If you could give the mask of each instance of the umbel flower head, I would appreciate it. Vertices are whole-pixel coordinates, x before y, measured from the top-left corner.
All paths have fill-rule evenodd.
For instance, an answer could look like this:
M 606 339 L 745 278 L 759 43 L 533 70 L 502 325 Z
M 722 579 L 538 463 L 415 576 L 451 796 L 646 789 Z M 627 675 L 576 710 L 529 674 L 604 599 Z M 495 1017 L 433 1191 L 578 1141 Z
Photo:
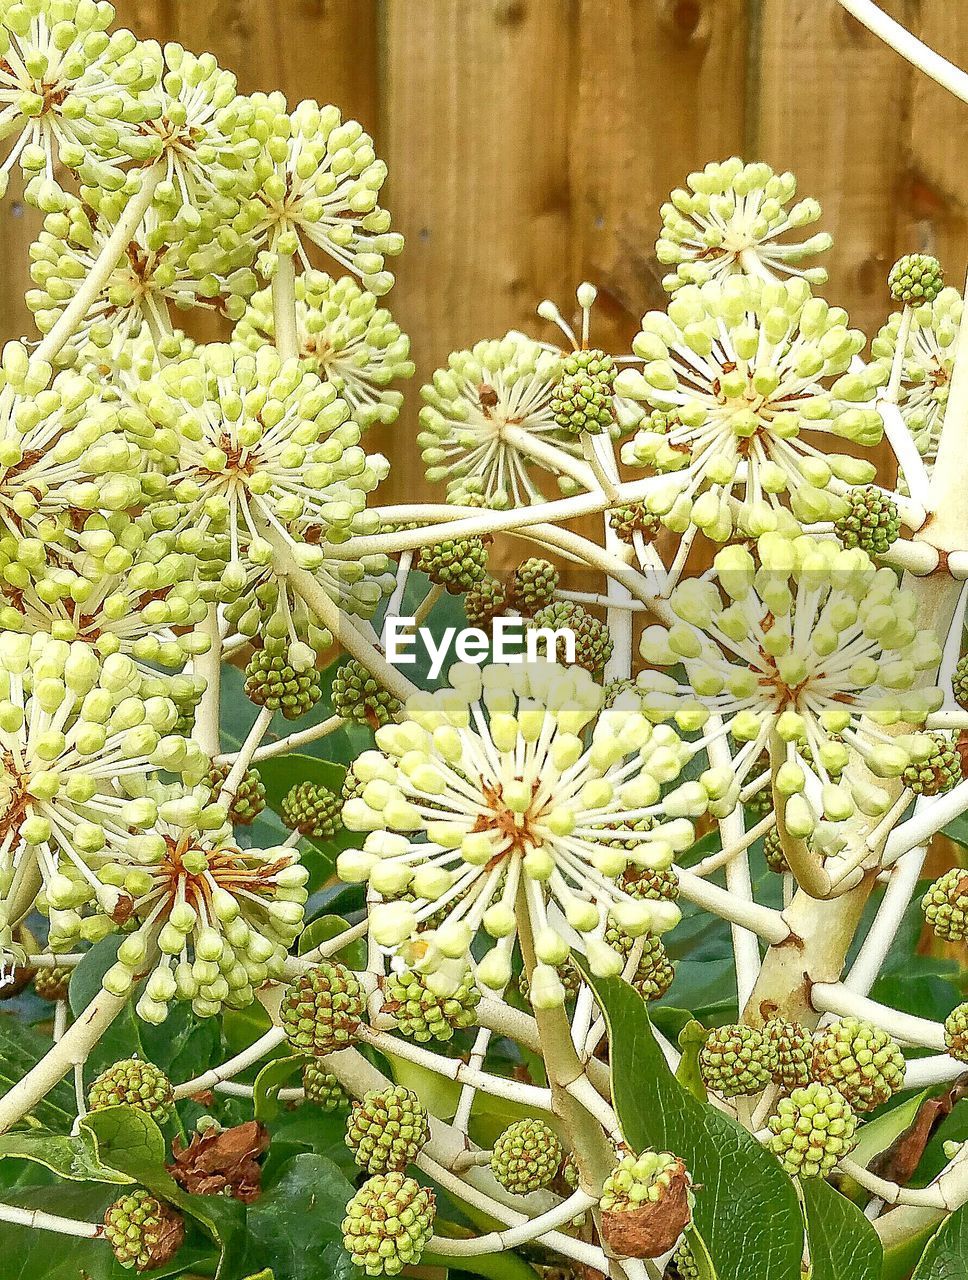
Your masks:
M 51 547 L 46 557 L 21 558 L 6 565 L 0 543 L 0 625 L 6 630 L 45 634 L 66 642 L 83 641 L 104 657 L 119 652 L 129 655 L 148 673 L 144 663 L 180 669 L 188 658 L 208 651 L 211 639 L 195 628 L 207 612 L 193 557 L 173 550 L 173 534 L 147 534 L 139 522 L 120 512 L 110 516 L 92 515 L 72 535 L 72 548 Z
M 375 531 L 377 520 L 365 514 L 367 496 L 387 473 L 388 465 L 381 455 L 366 455 L 359 446 L 360 430 L 333 386 L 323 382 L 296 359 L 283 361 L 274 348 L 264 347 L 252 354 L 214 343 L 161 370 L 157 377 L 142 383 L 134 393 L 163 438 L 158 446 L 174 459 L 169 500 L 151 506 L 145 517 L 155 527 L 176 530 L 179 549 L 194 553 L 212 536 L 223 541 L 228 570 L 222 579 L 227 588 L 238 592 L 272 563 L 272 537 L 287 543 L 299 565 L 313 571 L 325 568 L 327 544 L 344 542 L 355 533 Z M 359 567 L 346 562 L 350 583 L 359 578 Z
M 252 193 L 258 181 L 255 165 L 262 148 L 253 128 L 255 111 L 251 100 L 237 93 L 236 76 L 220 67 L 212 54 L 195 55 L 173 41 L 161 47 L 153 41 L 138 46 L 150 63 L 160 65 L 159 109 L 141 128 L 145 144 L 163 167 L 163 178 L 155 192 L 154 201 L 166 218 L 194 227 L 206 217 L 220 223 L 236 214 L 240 201 Z
M 933 301 L 910 307 L 910 326 L 903 356 L 898 397 L 898 409 L 920 453 L 930 465 L 935 460 L 957 349 L 957 341 L 962 312 L 962 298 L 956 289 L 947 286 Z M 897 311 L 890 316 L 871 344 L 872 354 L 888 373 L 893 363 L 900 334 L 902 312 Z
M 496 990 L 508 984 L 519 911 L 527 912 L 539 962 L 530 983 L 532 1002 L 539 1006 L 564 1003 L 564 988 L 556 970 L 568 960 L 572 945 L 585 952 L 595 973 L 620 974 L 625 959 L 604 940 L 610 918 L 632 936 L 663 932 L 676 924 L 680 913 L 673 903 L 638 899 L 618 882 L 629 865 L 662 870 L 692 840 L 691 818 L 707 810 L 710 792 L 718 795 L 724 780 L 711 772 L 663 797 L 663 785 L 677 778 L 691 751 L 668 727 L 653 728 L 639 712 L 617 706 L 602 712 L 603 691 L 586 672 L 547 663 L 452 667 L 449 688 L 411 696 L 402 721 L 376 730 L 377 750 L 364 753 L 353 766 L 363 792 L 343 805 L 344 826 L 367 834 L 362 850 L 344 851 L 338 860 L 338 874 L 347 881 L 365 881 L 386 900 L 371 909 L 372 938 L 422 973 L 439 994 L 450 994 L 462 981 L 476 937 L 497 943 L 473 967 L 477 982 Z M 434 915 L 436 927 L 420 929 Z
M 798 276 L 815 285 L 826 281 L 828 273 L 821 267 L 804 267 L 800 265 L 833 244 L 829 233 L 818 233 L 801 240 L 780 240 L 788 232 L 797 232 L 817 221 L 822 213 L 819 203 L 810 197 L 793 203 L 797 187 L 795 176 L 788 172 L 777 174 L 766 163 L 745 163 L 737 156 L 723 162 L 707 164 L 703 170 L 687 175 L 687 189 L 676 188 L 660 210 L 664 224 L 655 248 L 658 261 L 675 269 L 663 279 L 663 286 L 671 293 L 686 285 L 721 279 L 739 273 L 771 282 L 782 276 Z
M 210 802 L 210 791 L 205 785 L 192 792 L 149 784 L 143 788 L 143 800 L 154 802 L 158 819 L 151 830 L 126 842 L 126 856 L 105 869 L 123 899 L 128 919 L 138 924 L 120 945 L 117 961 L 103 977 L 106 989 L 124 996 L 146 971 L 149 977 L 135 1008 L 144 1021 L 160 1024 L 167 1016 L 171 1000 L 189 1001 L 197 1016 L 206 1017 L 251 1003 L 256 989 L 269 978 L 281 978 L 286 954 L 301 929 L 308 874 L 293 848 L 240 849 L 233 843 L 224 808 Z M 70 944 L 70 921 L 52 917 L 52 947 Z
M 250 267 L 252 247 L 219 228 L 207 219 L 192 228 L 168 219 L 154 205 L 121 255 L 59 361 L 73 360 L 89 342 L 95 356 L 118 341 L 137 337 L 145 330 L 165 331 L 170 303 L 180 310 L 202 307 L 217 310 L 237 320 L 258 283 Z M 37 286 L 25 298 L 41 333 L 49 332 L 88 278 L 132 195 L 133 174 L 119 192 L 85 191 L 86 203 L 64 192 L 51 192 L 44 202 L 46 216 L 42 231 L 30 250 L 31 278 Z
M 624 369 L 615 381 L 618 393 L 643 401 L 660 412 L 622 450 L 623 461 L 670 474 L 667 482 L 647 499 L 648 508 L 680 532 L 692 522 L 716 540 L 726 541 L 736 528 L 754 535 L 779 527 L 783 494 L 798 520 L 809 523 L 838 518 L 844 506 L 833 490 L 838 482 L 868 484 L 876 474 L 872 463 L 844 455 L 827 454 L 804 440 L 804 432 L 837 437 L 865 447 L 879 442 L 883 426 L 879 413 L 870 404 L 887 373 L 876 363 L 854 371 L 851 363 L 867 343 L 861 331 L 849 329 L 846 312 L 812 296 L 804 280 L 771 284 L 741 276 L 679 290 L 665 312 L 648 312 L 632 349 L 644 362 L 642 370 Z
M 385 259 L 403 251 L 403 236 L 390 231 L 390 214 L 377 203 L 387 172 L 386 164 L 376 157 L 372 140 L 356 120 L 343 121 L 337 107 L 308 100 L 299 103 L 290 114 L 282 93 L 254 94 L 250 100 L 256 115 L 255 131 L 260 143 L 259 186 L 237 221 L 238 228 L 266 246 L 259 263 L 263 275 L 274 275 L 278 255 L 298 255 L 305 269 L 311 268 L 306 242 L 318 246 L 345 269 L 357 276 L 369 292 L 381 297 L 393 286 L 393 274 L 385 268 Z
M 713 578 L 685 581 L 673 593 L 669 603 L 680 621 L 670 627 L 650 626 L 643 634 L 640 651 L 648 663 L 661 668 L 685 664 L 685 681 L 653 670 L 639 675 L 645 713 L 657 719 L 674 718 L 682 729 L 697 730 L 716 714 L 739 748 L 733 760 L 739 779 L 753 770 L 762 750 L 769 745 L 782 759 L 774 783 L 788 799 L 787 822 L 803 837 L 813 834 L 819 818 L 836 824 L 859 810 L 869 816 L 885 811 L 893 799 L 885 789 L 844 770 L 855 752 L 878 778 L 899 778 L 909 765 L 934 749 L 927 735 L 888 736 L 890 726 L 918 726 L 941 702 L 941 690 L 918 686 L 920 673 L 936 668 L 941 653 L 932 633 L 918 630 L 916 597 L 900 588 L 890 569 L 876 569 L 865 553 L 805 535 L 791 540 L 775 533 L 761 536 L 754 554 L 736 545 L 718 552 Z
M 97 938 L 122 922 L 122 895 L 106 873 L 108 863 L 125 855 L 155 820 L 157 806 L 146 796 L 133 796 L 129 787 L 166 769 L 192 776 L 204 768 L 201 750 L 171 731 L 178 716 L 173 702 L 163 697 L 142 698 L 140 676 L 131 659 L 117 653 L 100 660 L 90 645 L 1 631 L 0 640 L 0 947 L 9 950 L 12 929 L 34 906 L 42 889 L 41 907 L 70 917 L 76 937 Z M 80 916 L 91 909 L 101 915 L 104 923 L 94 926 Z
M 142 127 L 159 111 L 155 90 L 160 72 L 159 60 L 127 30 L 107 31 L 115 17 L 114 7 L 103 0 L 28 0 L 5 4 L 0 15 L 0 137 L 9 144 L 0 173 L 0 194 L 5 190 L 14 164 L 53 183 L 57 162 L 77 172 L 84 181 L 110 188 L 123 183 L 122 165 L 132 160 L 147 161 L 158 151 L 142 134 Z
M 451 353 L 447 368 L 435 371 L 432 382 L 420 389 L 425 404 L 419 415 L 421 430 L 417 438 L 430 482 L 445 481 L 449 498 L 456 503 L 482 499 L 487 506 L 500 509 L 544 499 L 531 474 L 532 468 L 554 469 L 553 460 L 539 460 L 528 451 L 529 444 L 550 444 L 577 459 L 583 454 L 579 438 L 557 424 L 552 403 L 562 372 L 562 355 L 512 330 L 503 339 L 478 342 L 471 350 Z M 568 494 L 577 488 L 571 477 L 557 473 L 559 487 Z
M 334 278 L 322 272 L 310 269 L 296 278 L 296 323 L 300 356 L 308 368 L 333 385 L 350 406 L 353 417 L 364 428 L 377 424 L 387 425 L 395 421 L 403 401 L 402 392 L 390 389 L 391 381 L 412 377 L 415 368 L 410 356 L 410 342 L 385 308 L 379 306 L 376 295 L 358 286 L 349 276 Z M 233 333 L 233 341 L 253 351 L 276 340 L 271 291 L 262 290 L 253 297 Z
M 44 545 L 59 540 L 70 546 L 69 526 L 79 513 L 121 511 L 137 505 L 142 497 L 142 452 L 124 433 L 137 416 L 102 397 L 96 384 L 86 376 L 64 371 L 51 381 L 51 367 L 43 362 L 32 362 L 21 343 L 7 343 L 0 355 L 0 542 L 5 560 L 32 560 L 43 554 Z

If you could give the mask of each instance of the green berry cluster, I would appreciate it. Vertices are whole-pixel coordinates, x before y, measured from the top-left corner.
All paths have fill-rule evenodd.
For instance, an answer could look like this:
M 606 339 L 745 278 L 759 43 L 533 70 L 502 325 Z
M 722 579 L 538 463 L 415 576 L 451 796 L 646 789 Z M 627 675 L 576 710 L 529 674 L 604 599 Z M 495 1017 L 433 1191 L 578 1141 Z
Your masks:
M 655 538 L 661 526 L 658 516 L 651 514 L 643 501 L 614 506 L 609 512 L 608 518 L 610 527 L 623 542 L 632 544 L 636 534 L 640 535 L 645 543 L 649 543 Z
M 944 1024 L 945 1044 L 949 1054 L 961 1062 L 968 1062 L 968 1002 L 956 1007 L 947 1017 Z
M 494 1144 L 490 1162 L 491 1171 L 503 1187 L 518 1194 L 526 1194 L 547 1186 L 557 1174 L 565 1153 L 556 1134 L 543 1120 L 520 1120 L 507 1127 Z
M 427 575 L 434 584 L 444 587 L 450 594 L 461 594 L 472 588 L 484 578 L 487 572 L 488 558 L 487 541 L 479 537 L 457 538 L 440 540 L 421 548 L 416 560 L 416 568 Z
M 396 697 L 384 689 L 358 660 L 350 659 L 339 667 L 333 680 L 331 691 L 331 700 L 335 713 L 353 723 L 365 725 L 374 730 L 394 720 L 401 710 L 401 703 Z
M 873 557 L 886 554 L 900 534 L 900 523 L 897 504 L 890 495 L 875 486 L 851 488 L 845 496 L 846 510 L 834 523 L 834 530 L 844 546 L 849 549 L 859 547 Z
M 914 757 L 902 774 L 903 781 L 916 795 L 933 796 L 950 790 L 963 780 L 961 757 L 953 740 L 940 733 L 918 735 Z
M 574 663 L 594 675 L 601 673 L 612 654 L 613 643 L 610 631 L 606 624 L 583 608 L 580 604 L 570 601 L 558 601 L 537 610 L 527 624 L 534 630 L 569 631 L 573 633 L 575 642 Z M 561 663 L 567 660 L 567 651 L 563 637 L 558 636 L 555 644 L 556 660 Z
M 944 284 L 944 272 L 938 259 L 928 254 L 912 253 L 903 256 L 896 261 L 888 275 L 888 286 L 893 299 L 904 304 L 916 306 L 922 303 L 932 303 L 941 292 Z
M 246 769 L 231 798 L 227 800 L 223 786 L 231 771 L 231 765 L 227 764 L 213 764 L 209 771 L 207 783 L 211 790 L 214 801 L 226 804 L 229 821 L 237 825 L 251 825 L 266 808 L 266 790 L 259 773 L 254 769 Z
M 396 1275 L 406 1266 L 417 1264 L 432 1234 L 435 1215 L 435 1194 L 400 1172 L 373 1175 L 363 1184 L 348 1203 L 342 1224 L 343 1244 L 353 1263 L 369 1276 Z
M 136 1189 L 119 1198 L 106 1210 L 104 1220 L 104 1235 L 121 1266 L 141 1272 L 160 1268 L 172 1260 L 180 1248 L 184 1238 L 184 1225 L 180 1216 L 167 1205 L 145 1190 Z
M 427 1113 L 414 1092 L 402 1086 L 394 1085 L 380 1091 L 371 1091 L 353 1103 L 346 1130 L 346 1142 L 359 1166 L 369 1173 L 402 1172 L 414 1161 L 429 1139 L 430 1134 Z
M 280 1005 L 280 1021 L 292 1049 L 321 1056 L 349 1046 L 353 1041 L 365 1014 L 365 998 L 357 977 L 343 965 L 328 961 L 323 961 L 291 982 Z
M 53 965 L 37 969 L 34 979 L 34 988 L 38 996 L 51 1002 L 62 1001 L 68 998 L 70 981 L 74 969 L 63 966 Z
M 508 606 L 508 601 L 503 587 L 496 579 L 485 576 L 470 587 L 464 598 L 465 617 L 470 625 L 485 629 L 491 626 L 495 618 L 504 614 Z
M 848 1017 L 834 1021 L 814 1034 L 812 1072 L 814 1078 L 823 1084 L 834 1086 L 856 1112 L 869 1112 L 886 1102 L 903 1087 L 906 1064 L 900 1048 L 887 1033 L 855 1017 Z
M 327 1071 L 315 1061 L 310 1060 L 303 1067 L 303 1086 L 306 1099 L 328 1113 L 349 1105 L 349 1098 L 337 1076 Z
M 383 1012 L 393 1017 L 396 1029 L 409 1039 L 423 1044 L 431 1040 L 449 1041 L 457 1031 L 474 1025 L 476 1008 L 480 1001 L 481 994 L 468 971 L 450 995 L 439 995 L 431 989 L 425 976 L 414 970 L 405 970 L 392 973 L 385 978 Z
M 293 786 L 284 796 L 280 806 L 280 816 L 287 827 L 305 836 L 316 839 L 330 839 L 340 827 L 340 816 L 344 797 L 321 784 L 305 781 Z
M 853 1109 L 836 1087 L 815 1081 L 795 1090 L 779 1101 L 776 1113 L 767 1121 L 771 1134 L 770 1147 L 790 1176 L 809 1177 L 825 1176 L 853 1149 L 857 1124 Z
M 773 1018 L 763 1027 L 763 1038 L 775 1055 L 775 1065 L 773 1069 L 773 1080 L 786 1091 L 807 1085 L 812 1080 L 813 1042 L 811 1034 L 798 1023 L 787 1022 L 781 1018 Z
M 556 424 L 564 430 L 576 435 L 583 433 L 594 434 L 611 429 L 615 416 L 613 397 L 617 370 L 613 358 L 600 350 L 575 351 L 563 358 L 561 378 L 553 389 L 550 408 Z
M 88 1096 L 88 1107 L 92 1112 L 113 1106 L 126 1105 L 146 1113 L 159 1123 L 163 1122 L 171 1115 L 174 1099 L 172 1084 L 163 1071 L 152 1063 L 136 1058 L 129 1058 L 116 1063 L 101 1073 L 91 1085 Z
M 703 1080 L 707 1087 L 727 1098 L 758 1093 L 769 1084 L 777 1068 L 777 1050 L 772 1041 L 766 1039 L 761 1031 L 741 1024 L 732 1024 L 717 1028 L 709 1032 L 700 1051 L 699 1064 Z
M 257 705 L 275 711 L 281 711 L 286 719 L 294 720 L 306 715 L 319 701 L 322 695 L 321 677 L 314 666 L 296 666 L 288 649 L 278 653 L 264 647 L 254 653 L 246 666 L 244 687 L 247 697 Z
M 921 903 L 927 922 L 937 937 L 947 941 L 959 941 L 968 937 L 968 868 L 955 867 L 946 872 L 933 883 L 923 897 Z
M 551 604 L 560 581 L 560 573 L 552 563 L 539 557 L 531 557 L 520 563 L 513 572 L 509 583 L 507 595 L 509 603 L 523 614 L 530 616 L 539 610 Z

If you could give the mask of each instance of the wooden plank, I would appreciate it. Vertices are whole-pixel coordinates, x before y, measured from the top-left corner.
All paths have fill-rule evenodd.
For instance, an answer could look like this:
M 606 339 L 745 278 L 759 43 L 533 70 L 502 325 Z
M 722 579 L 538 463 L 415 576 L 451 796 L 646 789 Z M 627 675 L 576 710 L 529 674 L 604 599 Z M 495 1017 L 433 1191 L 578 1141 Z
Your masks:
M 747 4 L 742 0 L 703 3 L 699 0 L 580 0 L 578 35 L 579 82 L 571 149 L 573 202 L 572 251 L 575 278 L 589 278 L 600 287 L 595 336 L 616 351 L 627 350 L 644 311 L 667 303 L 660 281 L 665 271 L 655 260 L 654 245 L 660 225 L 659 206 L 693 169 L 743 151 Z
M 762 5 L 755 61 L 751 141 L 758 157 L 780 169 L 791 169 L 798 177 L 800 195 L 817 197 L 824 210 L 817 228 L 831 232 L 835 244 L 824 258 L 830 277 L 824 296 L 848 308 L 852 322 L 872 334 L 891 308 L 885 278 L 897 254 L 897 209 L 905 166 L 901 141 L 909 82 L 906 66 L 833 0 L 770 0 Z M 883 6 L 902 22 L 908 6 L 901 0 Z
M 968 175 L 960 158 L 960 143 L 968 126 L 968 107 L 921 73 L 915 72 L 906 147 L 903 199 L 899 251 L 925 251 L 938 255 L 950 283 L 961 289 L 968 259 Z M 968 7 L 944 0 L 922 0 L 913 30 L 923 41 L 958 65 L 968 66 Z
M 388 205 L 408 244 L 396 264 L 397 284 L 388 299 L 391 310 L 411 339 L 418 373 L 403 416 L 384 438 L 392 442 L 393 472 L 386 488 L 396 496 L 442 495 L 425 484 L 419 454 L 399 441 L 411 441 L 419 402 L 415 391 L 452 351 L 517 328 L 550 336 L 548 328 L 533 314 L 537 301 L 548 295 L 565 304 L 575 285 L 569 270 L 568 132 L 571 115 L 571 4 L 566 0 L 429 0 L 418 5 L 392 0 L 384 6 L 385 73 L 381 107 L 385 138 L 384 152 L 390 170 Z

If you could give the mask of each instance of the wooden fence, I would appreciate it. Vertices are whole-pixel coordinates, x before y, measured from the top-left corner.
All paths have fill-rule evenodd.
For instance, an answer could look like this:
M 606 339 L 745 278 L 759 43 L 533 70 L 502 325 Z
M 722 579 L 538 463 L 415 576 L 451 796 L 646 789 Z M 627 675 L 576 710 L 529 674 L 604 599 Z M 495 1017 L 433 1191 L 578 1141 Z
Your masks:
M 307 96 L 334 102 L 370 130 L 391 172 L 385 199 L 408 242 L 388 304 L 412 338 L 419 379 L 445 360 L 450 350 L 515 327 L 548 334 L 533 313 L 537 300 L 548 295 L 570 308 L 576 283 L 586 277 L 601 286 L 595 337 L 626 350 L 642 311 L 664 302 L 654 245 L 660 203 L 691 169 L 735 153 L 797 172 L 801 191 L 822 201 L 824 227 L 834 234 L 828 293 L 871 333 L 887 311 L 885 274 L 900 251 L 923 249 L 938 253 L 956 284 L 965 270 L 968 172 L 963 156 L 968 110 L 918 75 L 830 0 L 115 0 L 120 20 L 140 34 L 211 51 L 238 74 L 241 90 L 282 88 L 293 102 Z M 25 332 L 26 249 L 36 230 L 32 211 L 8 200 L 0 212 L 0 318 L 5 336 Z M 884 7 L 950 59 L 968 65 L 967 0 L 887 0 Z M 413 439 L 418 398 L 413 387 L 405 416 L 380 442 L 394 462 L 387 498 L 426 492 Z

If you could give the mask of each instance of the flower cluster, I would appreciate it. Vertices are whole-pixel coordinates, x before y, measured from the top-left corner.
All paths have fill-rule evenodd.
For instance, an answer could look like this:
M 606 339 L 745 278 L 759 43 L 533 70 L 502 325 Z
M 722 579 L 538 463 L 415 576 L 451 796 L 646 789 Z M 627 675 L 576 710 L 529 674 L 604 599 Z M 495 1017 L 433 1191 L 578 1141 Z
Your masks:
M 535 1005 L 563 1003 L 565 993 L 558 971 L 575 947 L 585 953 L 596 974 L 621 973 L 625 958 L 604 939 L 611 919 L 632 936 L 663 933 L 680 919 L 672 902 L 639 898 L 622 887 L 620 877 L 630 865 L 663 870 L 692 839 L 692 823 L 729 784 L 714 770 L 663 795 L 664 785 L 676 780 L 691 752 L 669 728 L 653 727 L 640 712 L 618 704 L 602 712 L 603 691 L 584 670 L 542 663 L 451 668 L 449 688 L 410 698 L 403 722 L 376 731 L 377 751 L 365 752 L 352 766 L 363 791 L 344 805 L 343 820 L 348 829 L 367 832 L 362 849 L 341 853 L 337 871 L 347 881 L 365 881 L 385 900 L 370 911 L 373 940 L 435 977 L 441 990 L 455 989 L 466 970 L 475 937 L 490 939 L 491 947 L 473 966 L 478 983 L 500 991 L 510 980 L 514 939 L 521 930 L 533 936 L 537 965 L 529 983 Z M 431 916 L 443 916 L 433 928 L 420 929 Z
M 655 248 L 658 261 L 675 269 L 662 282 L 671 293 L 686 285 L 722 279 L 738 273 L 770 282 L 784 275 L 801 277 L 812 284 L 824 283 L 828 275 L 822 267 L 803 267 L 799 264 L 832 246 L 829 233 L 818 233 L 801 241 L 784 241 L 779 238 L 817 222 L 822 212 L 815 199 L 803 199 L 791 205 L 798 187 L 793 173 L 776 174 L 766 163 L 747 163 L 733 156 L 724 162 L 707 164 L 702 171 L 691 173 L 686 180 L 688 189 L 676 188 L 660 210 L 664 224 Z
M 621 452 L 626 464 L 647 466 L 669 477 L 647 500 L 647 508 L 680 533 L 692 522 L 717 542 L 728 540 L 735 530 L 755 535 L 782 526 L 781 495 L 786 495 L 796 519 L 808 523 L 837 518 L 843 510 L 836 483 L 865 484 L 874 479 L 874 464 L 851 456 L 826 454 L 804 440 L 804 432 L 833 436 L 864 447 L 876 444 L 883 434 L 880 414 L 870 404 L 887 375 L 878 362 L 854 370 L 854 359 L 867 343 L 863 334 L 848 327 L 846 312 L 812 296 L 804 280 L 773 284 L 739 276 L 677 291 L 666 312 L 648 312 L 632 345 L 644 368 L 622 370 L 615 382 L 619 393 L 645 402 L 657 411 Z
M 722 549 L 715 558 L 715 580 L 695 579 L 681 583 L 669 601 L 679 621 L 669 627 L 649 626 L 641 639 L 642 656 L 655 668 L 685 666 L 685 681 L 650 669 L 637 678 L 645 713 L 656 719 L 674 718 L 681 729 L 698 730 L 716 716 L 737 746 L 733 767 L 741 779 L 751 773 L 765 748 L 773 756 L 775 785 L 787 798 L 786 823 L 802 837 L 861 812 L 870 816 L 885 812 L 895 797 L 875 780 L 900 778 L 911 764 L 932 752 L 928 735 L 891 735 L 892 727 L 919 725 L 941 704 L 941 690 L 922 686 L 923 673 L 937 667 L 941 653 L 933 633 L 917 629 L 917 598 L 899 588 L 891 570 L 878 570 L 863 552 L 805 535 L 795 539 L 767 533 L 759 539 L 755 555 L 740 545 Z M 845 767 L 855 752 L 875 776 L 874 782 Z
M 68 643 L 37 632 L 32 636 L 1 631 L 0 642 L 0 940 L 5 956 L 10 954 L 14 929 L 38 901 L 50 913 L 52 934 L 67 929 L 76 937 L 96 940 L 125 920 L 124 896 L 111 877 L 112 863 L 127 858 L 151 830 L 157 816 L 157 805 L 142 785 L 155 779 L 161 770 L 175 771 L 190 781 L 199 778 L 207 765 L 198 747 L 172 732 L 178 714 L 170 698 L 143 696 L 140 676 L 131 658 L 116 652 L 101 660 L 90 644 Z

